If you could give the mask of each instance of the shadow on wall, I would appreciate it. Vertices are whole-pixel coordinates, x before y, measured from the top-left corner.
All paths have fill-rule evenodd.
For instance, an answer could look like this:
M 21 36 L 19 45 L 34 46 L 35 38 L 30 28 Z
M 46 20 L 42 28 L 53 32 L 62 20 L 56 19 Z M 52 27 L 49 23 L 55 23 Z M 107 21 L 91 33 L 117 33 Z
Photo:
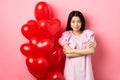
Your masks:
M 93 69 L 95 80 L 102 80 L 102 76 L 104 76 L 103 70 L 104 66 L 105 58 L 106 55 L 104 54 L 105 52 L 105 45 L 102 40 L 101 36 L 100 36 L 96 34 L 95 35 L 96 42 L 97 44 L 96 49 L 94 55 L 92 57 L 92 61 Z

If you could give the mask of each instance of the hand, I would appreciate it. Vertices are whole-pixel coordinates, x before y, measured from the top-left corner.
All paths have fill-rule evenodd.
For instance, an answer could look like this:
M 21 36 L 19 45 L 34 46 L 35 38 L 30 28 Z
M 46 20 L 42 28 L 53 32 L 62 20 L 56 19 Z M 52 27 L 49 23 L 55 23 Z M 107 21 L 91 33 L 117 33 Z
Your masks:
M 72 53 L 73 53 L 73 48 L 69 47 L 69 45 L 64 45 L 63 50 L 63 52 L 67 54 Z
M 92 41 L 88 41 L 86 45 L 86 48 L 93 48 L 94 44 Z

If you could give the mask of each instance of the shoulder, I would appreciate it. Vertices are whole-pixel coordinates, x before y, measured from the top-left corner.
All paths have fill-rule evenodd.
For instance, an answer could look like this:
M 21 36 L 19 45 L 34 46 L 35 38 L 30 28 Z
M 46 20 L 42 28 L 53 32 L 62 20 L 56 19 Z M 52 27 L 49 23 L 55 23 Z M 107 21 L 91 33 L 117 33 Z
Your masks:
M 70 30 L 68 31 L 64 31 L 63 34 L 68 34 L 72 31 Z
M 90 30 L 91 29 L 87 29 L 83 31 L 87 34 L 94 34 L 94 31 Z
M 63 35 L 67 35 L 65 36 L 71 35 L 71 31 L 69 30 L 70 31 L 65 31 L 61 34 Z
M 84 35 L 88 38 L 94 37 L 94 31 L 90 30 L 91 29 L 88 29 L 84 30 Z

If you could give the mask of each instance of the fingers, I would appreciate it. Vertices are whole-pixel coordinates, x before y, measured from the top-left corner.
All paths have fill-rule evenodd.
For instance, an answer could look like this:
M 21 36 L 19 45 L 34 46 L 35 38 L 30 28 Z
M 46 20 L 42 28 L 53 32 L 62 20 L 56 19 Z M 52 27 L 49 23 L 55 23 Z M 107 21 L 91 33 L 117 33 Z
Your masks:
M 67 48 L 69 46 L 67 44 L 63 46 L 63 48 Z
M 66 50 L 70 49 L 72 48 L 67 45 L 62 48 Z
M 69 45 L 64 45 L 63 50 L 64 53 L 72 53 L 72 49 L 73 50 Z
M 94 43 L 90 41 L 87 43 L 87 47 L 88 47 L 90 48 L 94 46 Z
M 64 48 L 63 47 L 63 52 L 66 53 L 70 53 L 71 52 L 71 48 L 69 46 Z
M 64 48 L 63 50 L 64 54 L 66 51 Z

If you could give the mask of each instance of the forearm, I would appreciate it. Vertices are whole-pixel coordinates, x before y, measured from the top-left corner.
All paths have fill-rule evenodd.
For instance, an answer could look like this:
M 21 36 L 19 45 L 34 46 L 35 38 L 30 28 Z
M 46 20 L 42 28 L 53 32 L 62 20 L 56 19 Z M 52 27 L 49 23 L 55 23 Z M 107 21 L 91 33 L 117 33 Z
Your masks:
M 72 53 L 66 53 L 66 55 L 65 53 L 66 57 L 71 58 L 82 56 L 80 54 Z
M 66 51 L 70 51 L 70 53 L 68 52 L 66 52 L 65 48 L 69 46 L 66 44 L 65 46 L 64 44 L 63 50 L 66 56 L 67 57 L 72 58 L 82 56 L 80 54 L 72 53 L 73 48 L 72 48 Z M 71 47 L 69 47 L 69 48 L 70 48 Z
M 94 48 L 86 48 L 84 49 L 73 49 L 73 53 L 75 53 L 81 55 L 86 55 L 93 54 L 95 50 Z
M 84 49 L 75 49 L 71 48 L 67 45 L 64 45 L 64 46 L 63 50 L 67 58 L 68 57 L 77 57 L 87 55 L 93 54 L 94 52 L 94 48 L 92 47 L 87 47 Z

